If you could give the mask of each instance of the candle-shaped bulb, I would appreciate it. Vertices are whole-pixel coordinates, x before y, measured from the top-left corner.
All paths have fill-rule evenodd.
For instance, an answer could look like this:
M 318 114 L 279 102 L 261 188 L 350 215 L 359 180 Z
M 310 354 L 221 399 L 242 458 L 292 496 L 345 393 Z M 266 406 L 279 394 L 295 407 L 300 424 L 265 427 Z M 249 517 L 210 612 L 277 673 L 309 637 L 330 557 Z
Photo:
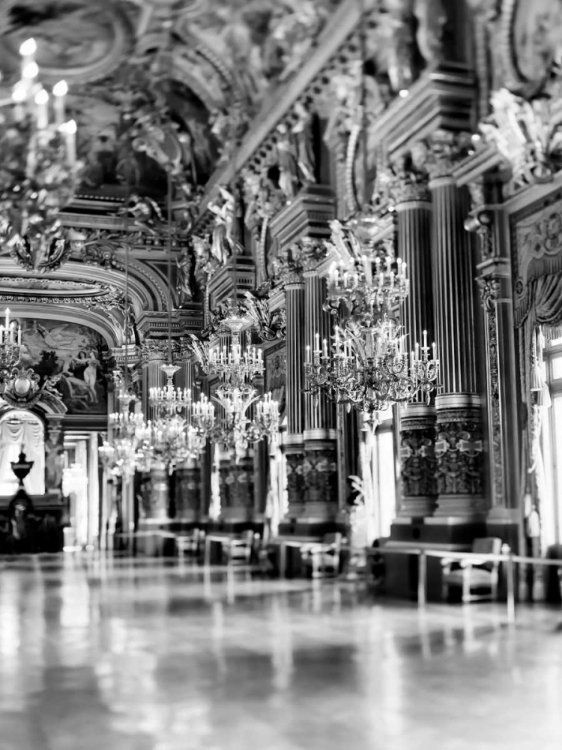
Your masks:
M 37 49 L 37 46 L 34 38 L 29 38 L 23 42 L 20 46 L 19 51 L 20 55 L 24 57 L 30 57 L 34 55 Z
M 76 160 L 76 136 L 77 128 L 75 120 L 70 120 L 59 125 L 59 131 L 63 134 L 65 138 L 67 157 L 68 162 L 72 167 Z
M 68 86 L 65 80 L 61 80 L 54 85 L 53 90 L 53 95 L 56 97 L 64 97 L 68 92 Z
M 42 88 L 35 96 L 35 103 L 38 105 L 45 105 L 47 104 L 49 100 L 49 96 L 48 92 L 44 89 Z
M 40 89 L 34 99 L 36 106 L 37 129 L 42 130 L 46 129 L 48 125 L 48 109 L 49 95 L 45 89 Z

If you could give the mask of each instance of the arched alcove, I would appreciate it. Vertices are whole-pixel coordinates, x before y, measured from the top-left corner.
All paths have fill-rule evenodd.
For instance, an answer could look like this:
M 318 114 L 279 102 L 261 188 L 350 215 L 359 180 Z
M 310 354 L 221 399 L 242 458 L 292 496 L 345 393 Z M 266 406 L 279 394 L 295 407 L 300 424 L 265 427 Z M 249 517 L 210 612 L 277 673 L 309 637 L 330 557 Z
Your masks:
M 13 473 L 10 465 L 12 461 L 17 461 L 21 449 L 25 452 L 27 459 L 34 462 L 32 469 L 24 481 L 24 486 L 29 495 L 43 495 L 45 491 L 45 429 L 42 420 L 32 411 L 24 409 L 10 409 L 0 416 L 0 496 L 12 496 L 17 489 L 18 481 Z

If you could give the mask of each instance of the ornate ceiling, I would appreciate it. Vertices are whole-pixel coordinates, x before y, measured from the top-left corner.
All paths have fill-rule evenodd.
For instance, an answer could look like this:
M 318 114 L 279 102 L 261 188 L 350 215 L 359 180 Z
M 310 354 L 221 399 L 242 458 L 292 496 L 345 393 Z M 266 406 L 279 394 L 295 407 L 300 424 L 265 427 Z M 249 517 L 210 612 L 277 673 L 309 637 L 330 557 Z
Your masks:
M 118 232 L 138 230 L 131 242 L 137 284 L 146 286 L 131 296 L 136 316 L 165 310 L 175 300 L 167 277 L 165 241 L 155 236 L 154 226 L 166 224 L 164 207 L 168 174 L 174 182 L 174 219 L 189 223 L 198 199 L 218 164 L 227 160 L 262 105 L 270 86 L 288 81 L 297 73 L 339 0 L 95 0 L 3 0 L 0 6 L 0 69 L 4 75 L 0 86 L 8 86 L 19 76 L 21 43 L 32 36 L 36 40 L 41 82 L 49 86 L 64 77 L 70 88 L 66 107 L 78 126 L 78 155 L 85 165 L 77 195 L 63 223 L 79 228 L 58 269 L 44 277 L 47 267 L 35 269 L 5 244 L 1 249 L 0 304 L 7 303 L 25 313 L 34 304 L 57 304 L 61 312 L 73 304 L 92 311 L 122 305 L 124 252 Z M 100 279 L 102 269 L 113 279 Z

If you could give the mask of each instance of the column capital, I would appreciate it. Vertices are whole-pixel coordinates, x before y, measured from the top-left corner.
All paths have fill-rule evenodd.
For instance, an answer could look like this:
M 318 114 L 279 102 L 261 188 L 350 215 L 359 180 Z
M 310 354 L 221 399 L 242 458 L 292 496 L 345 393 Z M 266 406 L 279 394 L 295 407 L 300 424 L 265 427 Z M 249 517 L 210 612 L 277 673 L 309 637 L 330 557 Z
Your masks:
M 286 285 L 298 283 L 302 281 L 304 273 L 314 273 L 319 263 L 326 258 L 328 250 L 323 239 L 308 237 L 302 237 L 286 248 L 280 251 L 275 262 L 275 279 Z
M 402 211 L 409 207 L 412 203 L 416 206 L 429 204 L 431 200 L 429 188 L 429 176 L 425 170 L 415 166 L 409 154 L 403 154 L 400 160 L 394 163 L 384 172 L 383 180 L 388 182 L 388 194 L 391 204 L 394 204 L 396 211 Z
M 455 183 L 454 171 L 457 164 L 468 157 L 473 148 L 473 144 L 469 133 L 438 130 L 431 135 L 412 144 L 410 151 L 412 163 L 416 169 L 427 172 L 429 179 L 429 189 L 441 184 Z
M 142 344 L 141 351 L 141 360 L 144 365 L 152 362 L 168 360 L 170 351 L 169 343 L 167 339 L 145 339 Z M 180 343 L 176 340 L 172 338 L 171 345 L 171 352 L 173 361 L 177 361 L 180 350 Z

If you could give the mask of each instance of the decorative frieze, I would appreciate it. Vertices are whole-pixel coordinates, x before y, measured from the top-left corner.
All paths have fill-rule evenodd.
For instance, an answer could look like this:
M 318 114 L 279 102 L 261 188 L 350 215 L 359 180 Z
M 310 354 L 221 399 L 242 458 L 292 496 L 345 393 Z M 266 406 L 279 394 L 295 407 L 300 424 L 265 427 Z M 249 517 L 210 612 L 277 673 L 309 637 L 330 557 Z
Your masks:
M 435 447 L 435 409 L 424 404 L 407 405 L 405 412 L 401 415 L 400 424 L 401 494 L 399 516 L 426 516 L 431 514 L 435 507 L 437 492 Z
M 301 450 L 286 450 L 286 461 L 287 489 L 289 509 L 289 515 L 301 514 L 304 503 L 304 494 L 305 488 L 303 462 L 304 453 L 301 446 Z
M 436 400 L 437 413 L 435 450 L 438 499 L 438 508 L 435 514 L 441 516 L 474 515 L 484 511 L 483 486 L 484 468 L 484 449 L 481 413 L 478 397 L 470 394 L 454 394 L 449 396 L 438 396 Z M 454 400 L 458 405 L 450 405 Z
M 329 506 L 335 506 L 338 491 L 337 480 L 337 456 L 335 444 L 316 449 L 306 448 L 302 464 L 302 479 L 304 486 L 305 506 L 316 506 L 323 504 Z

